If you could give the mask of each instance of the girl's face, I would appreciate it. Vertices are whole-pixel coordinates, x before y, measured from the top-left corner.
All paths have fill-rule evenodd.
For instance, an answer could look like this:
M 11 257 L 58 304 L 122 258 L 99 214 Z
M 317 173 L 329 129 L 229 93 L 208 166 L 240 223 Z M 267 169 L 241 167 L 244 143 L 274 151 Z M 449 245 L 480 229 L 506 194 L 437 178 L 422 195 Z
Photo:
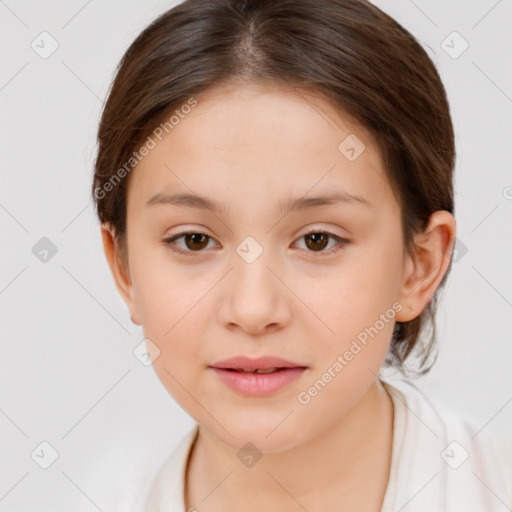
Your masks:
M 232 447 L 241 447 L 250 440 L 259 450 L 270 452 L 290 448 L 321 434 L 344 416 L 372 386 L 387 353 L 395 321 L 406 311 L 404 282 L 408 259 L 404 256 L 399 207 L 388 184 L 377 149 L 365 132 L 328 110 L 327 105 L 304 94 L 247 88 L 227 89 L 197 99 L 197 106 L 182 109 L 172 130 L 168 130 L 131 173 L 127 202 L 127 230 L 129 271 L 124 294 L 134 322 L 143 326 L 144 334 L 161 352 L 152 364 L 160 380 L 177 402 L 199 423 Z M 226 385 L 211 366 L 222 360 L 242 355 L 247 357 L 276 356 L 305 367 L 292 382 L 265 396 L 249 396 Z M 193 201 L 167 202 L 161 197 L 179 194 L 193 195 Z M 345 200 L 316 201 L 310 199 L 336 195 Z M 205 200 L 214 201 L 218 208 L 204 207 Z M 299 206 L 292 210 L 289 205 L 298 199 Z M 201 233 L 195 236 L 179 236 L 192 232 Z

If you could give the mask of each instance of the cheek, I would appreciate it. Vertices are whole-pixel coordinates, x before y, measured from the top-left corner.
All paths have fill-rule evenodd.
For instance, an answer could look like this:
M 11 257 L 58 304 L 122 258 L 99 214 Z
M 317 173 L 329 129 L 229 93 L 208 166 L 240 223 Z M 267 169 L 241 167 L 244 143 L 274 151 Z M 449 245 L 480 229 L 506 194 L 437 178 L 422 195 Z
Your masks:
M 160 353 L 153 363 L 154 370 L 169 392 L 180 401 L 182 389 L 177 382 L 187 383 L 190 388 L 190 378 L 187 374 L 195 373 L 191 370 L 201 362 L 200 340 L 204 338 L 204 322 L 207 315 L 204 309 L 207 302 L 204 297 L 214 283 L 199 275 L 195 277 L 175 265 L 156 251 L 134 251 L 131 261 L 131 267 L 134 291 L 145 337 L 151 340 L 158 348 Z
M 172 329 L 166 337 L 170 338 L 174 331 L 181 329 L 181 324 L 187 324 L 189 313 L 200 298 L 208 290 L 204 272 L 194 272 L 191 266 L 180 264 L 173 261 L 166 248 L 161 246 L 155 241 L 146 241 L 142 240 L 140 244 L 134 242 L 130 259 L 130 267 L 132 274 L 135 297 L 144 328 L 156 333 L 157 337 L 161 337 Z
M 194 404 L 189 393 L 197 394 L 195 390 L 199 384 L 195 379 L 203 363 L 204 355 L 201 351 L 201 342 L 204 338 L 205 301 L 201 299 L 211 286 L 203 279 L 191 280 L 187 274 L 171 268 L 169 262 L 160 265 L 148 264 L 137 274 L 138 283 L 137 298 L 145 337 L 150 339 L 160 349 L 160 354 L 153 362 L 153 368 L 158 377 L 171 396 L 186 410 L 193 410 Z
M 310 311 L 305 313 L 308 324 L 315 324 L 317 328 L 315 334 L 312 329 L 309 338 L 315 341 L 315 347 L 320 335 L 324 348 L 321 359 L 324 365 L 346 351 L 351 350 L 358 355 L 352 358 L 359 362 L 355 366 L 365 365 L 378 369 L 378 364 L 386 355 L 393 331 L 397 304 L 395 299 L 399 286 L 399 251 L 393 247 L 387 248 L 376 244 L 371 248 L 359 251 L 336 267 L 321 275 L 311 276 L 297 280 L 296 292 L 304 301 Z M 357 345 L 362 348 L 359 352 Z

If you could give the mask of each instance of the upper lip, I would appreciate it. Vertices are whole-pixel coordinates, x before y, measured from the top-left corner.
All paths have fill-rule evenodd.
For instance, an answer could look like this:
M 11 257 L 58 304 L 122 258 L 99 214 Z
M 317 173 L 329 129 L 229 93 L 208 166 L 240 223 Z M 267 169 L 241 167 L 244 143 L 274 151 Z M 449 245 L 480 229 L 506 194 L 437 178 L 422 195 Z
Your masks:
M 235 369 L 241 369 L 252 370 L 278 368 L 298 368 L 296 367 L 304 368 L 305 366 L 300 364 L 272 356 L 264 356 L 256 358 L 251 358 L 244 356 L 239 356 L 219 361 L 211 365 L 213 368 Z

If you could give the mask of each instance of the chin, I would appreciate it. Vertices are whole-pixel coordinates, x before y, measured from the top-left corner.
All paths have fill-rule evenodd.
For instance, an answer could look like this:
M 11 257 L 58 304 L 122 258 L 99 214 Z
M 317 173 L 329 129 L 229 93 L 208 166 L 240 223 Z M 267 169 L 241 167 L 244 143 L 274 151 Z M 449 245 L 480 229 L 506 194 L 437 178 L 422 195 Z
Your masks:
M 287 416 L 280 413 L 279 418 L 276 422 L 270 417 L 258 420 L 251 418 L 229 420 L 223 423 L 226 430 L 217 424 L 211 425 L 210 421 L 206 428 L 212 431 L 214 435 L 226 444 L 237 450 L 253 450 L 263 453 L 272 453 L 284 451 L 292 448 L 304 441 L 302 434 L 297 434 L 301 431 L 296 423 L 296 417 L 294 421 L 282 419 Z M 250 442 L 254 447 L 250 446 Z

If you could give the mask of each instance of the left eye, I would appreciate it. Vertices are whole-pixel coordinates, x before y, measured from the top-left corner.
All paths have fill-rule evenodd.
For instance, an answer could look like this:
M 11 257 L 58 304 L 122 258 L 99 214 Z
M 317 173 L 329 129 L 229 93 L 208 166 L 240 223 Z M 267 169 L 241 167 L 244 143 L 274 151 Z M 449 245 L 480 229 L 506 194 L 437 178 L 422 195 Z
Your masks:
M 173 251 L 187 256 L 191 255 L 195 252 L 200 252 L 208 246 L 208 240 L 214 240 L 210 236 L 200 232 L 184 232 L 164 240 L 164 243 Z M 299 241 L 306 240 L 306 248 L 311 252 L 318 252 L 326 255 L 331 254 L 337 251 L 339 246 L 347 245 L 350 241 L 336 235 L 322 231 L 312 231 L 299 237 Z M 176 248 L 176 241 L 183 238 L 185 245 L 185 249 L 180 249 Z M 336 243 L 329 250 L 325 250 L 329 243 L 329 239 L 334 240 Z
M 321 231 L 312 231 L 300 237 L 299 240 L 306 240 L 306 247 L 312 252 L 318 252 L 322 253 L 326 255 L 331 254 L 340 249 L 336 246 L 343 246 L 349 243 L 349 241 L 336 235 L 327 232 Z M 325 251 L 325 248 L 328 244 L 329 239 L 333 240 L 338 243 L 335 243 L 329 250 Z

